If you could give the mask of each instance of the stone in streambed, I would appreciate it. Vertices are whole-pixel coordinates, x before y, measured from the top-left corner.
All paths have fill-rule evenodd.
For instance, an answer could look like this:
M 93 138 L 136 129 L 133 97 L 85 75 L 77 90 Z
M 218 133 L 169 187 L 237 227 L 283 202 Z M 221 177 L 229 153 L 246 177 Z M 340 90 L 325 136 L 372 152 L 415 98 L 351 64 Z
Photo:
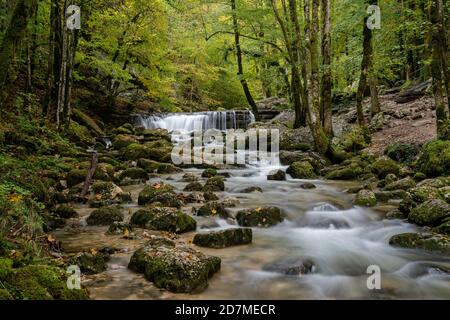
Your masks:
M 133 230 L 131 224 L 120 222 L 114 222 L 114 223 L 110 225 L 107 232 L 106 231 L 106 235 L 122 235 L 131 233 Z
M 416 182 L 410 177 L 406 177 L 406 178 L 396 181 L 390 183 L 385 186 L 384 190 L 388 191 L 399 190 L 407 190 L 416 186 Z
M 151 185 L 145 186 L 145 188 L 139 193 L 138 202 L 139 205 L 145 205 L 149 203 L 154 202 L 154 199 L 159 195 L 166 193 L 174 194 L 175 195 L 173 186 L 161 182 Z
M 157 207 L 146 210 L 139 210 L 133 214 L 130 220 L 131 225 L 152 230 L 165 231 L 176 233 L 182 233 L 196 230 L 196 221 L 191 217 L 174 208 L 166 208 Z
M 122 181 L 126 179 L 136 180 L 140 180 L 145 181 L 149 179 L 149 176 L 145 170 L 140 168 L 130 168 L 125 170 L 119 175 L 119 179 Z
M 240 193 L 261 193 L 263 192 L 262 188 L 255 186 L 250 186 L 252 187 L 248 187 L 240 191 Z
M 442 223 L 445 218 L 450 217 L 450 205 L 444 201 L 439 199 L 435 199 L 433 200 L 429 200 L 423 203 L 412 209 L 407 219 L 411 222 L 421 226 L 437 226 Z
M 194 236 L 193 243 L 197 245 L 202 247 L 219 248 L 223 248 L 231 246 L 241 245 L 248 244 L 252 242 L 252 229 L 248 228 L 237 228 L 233 229 L 228 229 L 220 231 L 211 232 L 205 233 L 199 233 Z
M 86 221 L 88 225 L 93 226 L 93 225 L 102 226 L 109 225 L 117 221 L 119 222 L 123 221 L 124 217 L 124 216 L 120 209 L 116 207 L 105 207 L 93 211 L 87 219 Z
M 79 266 L 82 273 L 91 275 L 103 272 L 107 269 L 107 263 L 110 259 L 109 254 L 99 252 L 89 253 L 80 253 L 76 255 L 72 258 L 72 264 Z
M 307 161 L 302 161 L 298 162 L 294 162 L 287 170 L 286 173 L 290 174 L 293 178 L 298 179 L 313 179 L 317 178 L 317 176 L 312 165 Z
M 450 238 L 444 235 L 432 233 L 405 233 L 403 234 L 395 235 L 389 240 L 389 244 L 394 246 L 412 249 L 418 249 L 450 255 Z
M 358 206 L 372 207 L 376 205 L 377 203 L 377 199 L 374 193 L 374 192 L 364 189 L 358 192 L 355 199 L 353 203 Z
M 210 191 L 212 192 L 216 192 L 225 191 L 225 189 L 224 178 L 220 176 L 214 176 L 216 177 L 209 178 L 205 184 L 203 188 L 203 191 L 206 192 Z
M 279 208 L 275 207 L 264 207 L 262 208 L 250 209 L 239 211 L 236 216 L 237 221 L 240 226 L 249 227 L 265 227 L 265 228 L 276 225 L 284 220 L 284 214 Z
M 131 258 L 128 266 L 130 269 L 140 273 L 144 273 L 146 279 L 153 282 L 156 287 L 161 288 L 178 293 L 191 293 L 203 291 L 208 285 L 209 278 L 215 273 L 220 270 L 221 259 L 213 256 L 208 256 L 198 251 L 186 246 L 175 246 L 174 242 L 164 241 L 158 241 L 154 239 L 141 248 L 136 251 Z
M 314 189 L 317 187 L 314 184 L 310 183 L 305 183 L 301 185 L 300 184 L 300 188 L 307 190 Z
M 267 180 L 280 181 L 285 181 L 286 179 L 286 173 L 284 171 L 280 170 L 278 170 L 270 172 L 268 176 L 267 175 Z
M 62 204 L 56 208 L 55 213 L 58 217 L 60 217 L 64 219 L 69 219 L 77 216 L 78 215 L 74 208 L 71 206 L 66 204 Z
M 202 217 L 209 216 L 218 216 L 225 219 L 228 218 L 228 213 L 224 205 L 218 202 L 212 201 L 214 202 L 209 202 L 204 205 L 198 209 L 197 210 L 196 214 L 198 215 L 196 216 L 204 216 Z
M 286 275 L 295 276 L 300 276 L 311 273 L 315 271 L 315 265 L 311 260 L 307 259 L 290 258 L 290 259 L 283 261 L 277 261 L 263 266 L 264 271 L 274 272 Z
M 216 176 L 217 176 L 217 170 L 213 168 L 208 168 L 203 171 L 202 176 L 204 178 L 210 178 Z
M 202 191 L 203 189 L 203 185 L 201 183 L 197 182 L 192 182 L 187 185 L 186 186 L 183 190 L 183 191 L 187 192 Z
M 209 192 L 205 192 L 204 191 L 203 196 L 206 202 L 212 201 L 216 201 L 220 199 L 219 198 L 215 193 L 208 191 Z

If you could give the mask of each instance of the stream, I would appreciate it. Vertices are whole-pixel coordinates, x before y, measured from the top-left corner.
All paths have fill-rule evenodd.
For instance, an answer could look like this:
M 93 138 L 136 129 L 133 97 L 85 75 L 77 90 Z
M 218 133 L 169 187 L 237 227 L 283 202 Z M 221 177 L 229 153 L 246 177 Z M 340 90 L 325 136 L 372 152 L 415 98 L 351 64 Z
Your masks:
M 229 211 L 267 206 L 277 206 L 286 213 L 287 219 L 282 223 L 267 229 L 253 228 L 253 244 L 219 249 L 195 248 L 205 253 L 222 258 L 222 269 L 210 279 L 208 289 L 198 294 L 175 294 L 157 288 L 143 276 L 126 269 L 133 251 L 146 242 L 151 234 L 159 234 L 148 230 L 136 230 L 136 240 L 127 240 L 120 236 L 105 236 L 107 227 L 88 227 L 84 221 L 93 209 L 85 205 L 76 205 L 79 217 L 70 221 L 69 226 L 54 233 L 55 237 L 62 242 L 64 250 L 68 253 L 107 246 L 118 248 L 119 252 L 111 256 L 107 271 L 97 275 L 83 277 L 83 283 L 89 288 L 92 299 L 400 299 L 450 299 L 450 259 L 423 251 L 394 248 L 388 244 L 389 238 L 396 234 L 418 231 L 417 227 L 399 220 L 385 220 L 382 211 L 352 206 L 352 196 L 345 190 L 361 183 L 318 180 L 307 181 L 289 178 L 285 181 L 267 181 L 267 173 L 282 166 L 266 166 L 262 164 L 218 171 L 230 174 L 225 183 L 226 191 L 216 193 L 221 200 L 230 197 L 236 198 L 241 202 Z M 219 218 L 194 216 L 198 223 L 197 232 L 237 227 L 228 221 Z M 201 176 L 202 169 L 186 169 L 181 173 L 161 176 L 146 183 L 154 183 L 162 180 L 173 185 L 180 194 L 187 183 L 178 181 L 187 172 Z M 277 273 L 274 269 L 288 267 L 305 260 L 313 262 L 312 272 L 300 276 Z M 381 268 L 381 290 L 371 290 L 367 288 L 367 269 L 371 264 Z M 137 198 L 144 185 L 122 186 L 124 191 L 132 193 L 133 203 L 125 206 L 126 220 L 138 209 Z M 177 242 L 190 243 L 195 233 L 178 235 Z M 264 192 L 246 194 L 239 191 L 252 186 L 259 186 Z M 316 185 L 315 189 L 305 190 L 300 187 L 305 181 Z M 202 204 L 183 206 L 183 212 L 192 213 L 192 208 Z M 202 183 L 207 179 L 199 178 Z

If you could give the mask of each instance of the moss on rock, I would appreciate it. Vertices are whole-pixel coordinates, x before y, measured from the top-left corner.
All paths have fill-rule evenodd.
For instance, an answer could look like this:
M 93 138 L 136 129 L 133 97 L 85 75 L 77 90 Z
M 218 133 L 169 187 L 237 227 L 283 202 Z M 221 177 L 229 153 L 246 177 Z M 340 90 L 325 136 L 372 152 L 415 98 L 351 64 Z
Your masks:
M 218 216 L 225 219 L 228 217 L 228 213 L 224 205 L 218 202 L 213 201 L 207 203 L 201 207 L 196 211 L 197 216 Z
M 317 178 L 317 175 L 315 174 L 313 166 L 307 161 L 301 161 L 299 162 L 295 162 L 288 168 L 286 172 L 292 176 L 293 178 L 300 179 L 312 179 Z
M 146 186 L 139 194 L 138 200 L 138 204 L 141 205 L 145 205 L 149 203 L 154 202 L 155 197 L 161 194 L 166 193 L 170 193 L 174 194 L 174 189 L 171 185 L 162 182 Z
M 450 240 L 448 236 L 438 234 L 430 233 L 405 233 L 403 234 L 395 235 L 390 239 L 389 243 L 394 246 L 412 249 L 419 249 L 428 251 L 441 253 L 446 255 L 450 255 Z
M 422 149 L 417 163 L 419 170 L 425 174 L 429 177 L 435 177 L 445 175 L 450 175 L 450 141 L 437 140 L 433 140 L 425 144 Z
M 407 219 L 411 222 L 421 226 L 436 226 L 440 224 L 445 218 L 450 217 L 450 205 L 444 201 L 439 199 L 435 199 L 431 200 L 428 200 L 412 209 Z
M 265 228 L 273 226 L 283 221 L 284 219 L 284 214 L 279 208 L 275 207 L 265 207 L 261 208 L 251 209 L 239 211 L 236 216 L 237 221 L 240 226 L 249 227 L 263 227 Z
M 371 167 L 371 171 L 375 174 L 381 179 L 383 179 L 389 174 L 393 174 L 398 175 L 399 173 L 399 169 L 400 169 L 396 162 L 391 159 L 384 157 L 380 158 L 373 163 Z
M 252 242 L 252 229 L 248 228 L 234 228 L 220 231 L 204 233 L 199 233 L 194 236 L 193 243 L 199 246 L 203 247 L 218 248 L 222 248 L 239 245 L 248 244 Z
M 203 191 L 206 192 L 215 192 L 224 191 L 225 189 L 225 187 L 224 178 L 220 176 L 216 176 L 208 179 L 203 188 Z
M 357 193 L 357 194 L 355 199 L 353 203 L 356 205 L 360 206 L 371 207 L 375 206 L 377 203 L 377 199 L 375 193 L 369 190 L 363 189 Z
M 167 231 L 177 233 L 182 233 L 196 230 L 196 221 L 191 217 L 174 208 L 164 208 L 157 207 L 144 210 L 140 210 L 134 213 L 131 218 L 130 223 L 134 226 L 140 227 L 152 230 Z
M 97 209 L 93 211 L 87 219 L 86 221 L 88 225 L 93 225 L 104 226 L 109 225 L 117 221 L 119 222 L 123 221 L 124 217 L 123 213 L 121 211 L 118 207 L 106 207 L 98 209 Z

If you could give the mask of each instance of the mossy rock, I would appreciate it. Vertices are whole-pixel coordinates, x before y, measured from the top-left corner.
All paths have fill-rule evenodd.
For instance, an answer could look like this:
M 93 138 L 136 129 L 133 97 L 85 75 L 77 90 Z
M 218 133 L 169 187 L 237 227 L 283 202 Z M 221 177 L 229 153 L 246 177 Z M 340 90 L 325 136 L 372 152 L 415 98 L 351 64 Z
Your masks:
M 354 201 L 353 204 L 359 206 L 372 207 L 376 205 L 377 203 L 377 199 L 375 193 L 369 190 L 363 189 L 358 192 Z
M 121 222 L 113 222 L 109 227 L 107 233 L 106 231 L 106 235 L 125 235 L 131 233 L 133 230 L 132 225 L 127 223 Z
M 220 176 L 214 176 L 216 177 L 209 178 L 205 184 L 203 188 L 203 191 L 206 192 L 216 192 L 225 191 L 225 189 L 224 178 Z
M 344 131 L 341 137 L 337 138 L 337 145 L 343 150 L 347 152 L 356 152 L 361 150 L 367 147 L 370 142 L 370 134 L 367 129 L 365 129 L 360 126 L 351 126 Z
M 202 191 L 203 189 L 203 185 L 201 183 L 197 182 L 190 182 L 192 183 L 188 183 L 184 189 L 183 190 L 183 191 L 188 192 Z
M 252 187 L 248 187 L 240 191 L 240 193 L 262 193 L 263 191 L 263 189 L 259 187 L 255 186 L 250 186 Z
M 279 208 L 275 207 L 265 207 L 261 208 L 251 209 L 239 211 L 236 216 L 237 221 L 240 226 L 249 227 L 261 227 L 265 228 L 273 226 L 283 221 L 285 216 Z
M 201 207 L 196 211 L 197 216 L 218 216 L 225 219 L 228 218 L 228 213 L 224 205 L 218 202 L 214 201 L 207 203 Z
M 396 143 L 390 145 L 384 150 L 384 154 L 393 160 L 400 163 L 409 163 L 413 162 L 419 151 L 419 149 L 414 145 L 396 142 Z
M 439 199 L 441 198 L 441 193 L 440 195 L 439 189 L 436 188 L 428 185 L 423 185 L 410 189 L 409 191 L 412 200 L 418 203 L 420 203 L 424 202 L 428 200 Z
M 137 180 L 147 181 L 149 179 L 149 175 L 148 174 L 144 169 L 138 168 L 130 168 L 125 170 L 119 175 L 119 179 L 122 181 L 126 179 Z
M 172 164 L 168 163 L 160 163 L 157 169 L 157 173 L 160 174 L 170 174 L 177 173 L 182 171 L 182 169 Z
M 56 208 L 55 213 L 58 216 L 62 218 L 67 219 L 73 218 L 78 216 L 78 215 L 74 208 L 71 206 L 67 204 L 62 204 Z
M 445 218 L 450 217 L 450 205 L 444 201 L 439 199 L 432 200 L 428 200 L 412 209 L 407 219 L 411 222 L 421 226 L 429 226 L 434 227 L 439 225 Z
M 434 140 L 427 143 L 423 146 L 417 162 L 417 165 L 420 171 L 427 175 L 429 177 L 434 177 L 446 175 L 450 175 L 450 141 Z
M 196 221 L 191 217 L 174 208 L 164 208 L 157 207 L 146 210 L 140 210 L 134 213 L 130 221 L 132 225 L 152 230 L 165 231 L 177 233 L 182 233 L 196 230 Z
M 371 166 L 371 171 L 375 174 L 381 179 L 383 179 L 389 174 L 393 174 L 398 175 L 399 173 L 399 169 L 400 169 L 397 163 L 391 159 L 385 157 L 377 159 Z
M 87 219 L 86 221 L 88 225 L 92 225 L 105 226 L 109 225 L 117 221 L 119 222 L 123 221 L 124 217 L 123 213 L 121 211 L 118 207 L 105 207 L 93 211 Z
M 168 193 L 163 193 L 155 196 L 152 201 L 152 203 L 156 204 L 157 202 L 160 206 L 176 208 L 180 208 L 182 207 L 184 203 L 180 200 L 176 194 L 171 192 L 166 192 Z
M 402 199 L 403 200 L 408 198 L 408 195 L 406 191 L 402 190 L 395 190 L 391 191 L 378 191 L 374 192 L 376 197 L 377 201 L 386 203 L 390 200 L 398 199 Z
M 223 248 L 232 246 L 248 244 L 252 242 L 252 229 L 248 228 L 234 228 L 220 231 L 204 233 L 200 233 L 195 235 L 193 241 L 194 244 L 202 247 L 217 248 Z
M 447 187 L 443 187 L 439 189 L 439 193 L 440 193 L 442 198 L 446 201 L 448 202 L 446 203 L 450 203 L 450 186 L 445 186 Z
M 0 289 L 0 301 L 14 300 L 14 299 L 10 293 L 5 289 Z
M 325 176 L 326 179 L 331 180 L 349 180 L 356 179 L 358 175 L 358 171 L 355 171 L 350 168 L 338 168 L 328 172 Z
M 173 147 L 171 143 L 164 140 L 160 141 L 148 142 L 144 144 L 133 143 L 129 145 L 124 149 L 123 154 L 124 158 L 128 160 L 132 160 L 147 159 L 153 160 L 161 162 L 171 162 L 171 154 Z
M 116 136 L 115 136 L 113 140 L 112 141 L 112 145 L 116 150 L 120 150 L 124 148 L 125 148 L 131 144 L 136 143 L 138 142 L 137 137 L 133 135 L 125 134 L 120 134 Z
M 146 172 L 151 173 L 156 173 L 159 167 L 160 163 L 156 161 L 147 159 L 139 159 L 137 162 L 137 166 L 140 168 L 144 169 Z
M 123 191 L 120 187 L 111 182 L 95 181 L 92 186 L 93 191 L 96 196 L 100 196 L 101 200 L 113 200 L 118 198 L 121 200 L 126 200 L 128 194 Z
M 134 135 L 135 133 L 135 129 L 133 125 L 128 123 L 125 124 L 113 130 L 113 133 L 116 134 L 125 134 Z
M 270 172 L 268 176 L 267 175 L 267 180 L 276 181 L 284 181 L 288 178 L 286 178 L 286 174 L 284 171 L 280 170 L 278 170 Z
M 169 130 L 158 128 L 160 129 L 147 129 L 143 132 L 144 140 L 147 141 L 156 141 L 165 140 L 169 142 L 171 141 L 171 137 L 168 131 Z
M 71 121 L 67 130 L 66 133 L 68 137 L 72 142 L 81 144 L 87 146 L 93 143 L 94 139 L 89 130 L 87 127 L 83 126 L 78 123 L 74 121 Z
M 393 209 L 386 214 L 385 218 L 388 219 L 398 219 L 402 220 L 407 218 L 405 214 L 399 210 L 397 209 Z
M 405 233 L 403 234 L 395 235 L 390 239 L 389 244 L 395 246 L 404 248 L 415 249 L 419 249 L 427 251 L 441 253 L 441 254 L 450 255 L 450 238 L 444 235 L 432 233 Z
M 55 267 L 43 265 L 31 265 L 14 270 L 14 271 L 6 282 L 8 287 L 12 289 L 8 290 L 16 299 L 27 300 L 51 300 L 55 299 L 60 300 L 84 300 L 89 298 L 85 289 L 77 290 L 72 290 L 68 289 L 65 277 L 63 275 L 62 277 L 63 271 Z
M 213 168 L 209 168 L 205 169 L 202 173 L 202 177 L 205 178 L 210 178 L 216 176 L 217 176 L 217 170 Z
M 286 172 L 296 179 L 313 179 L 317 178 L 317 176 L 312 165 L 307 161 L 302 161 L 298 162 L 295 162 L 288 168 Z
M 13 260 L 6 258 L 4 258 L 0 257 L 0 282 L 2 282 L 6 280 L 13 271 L 12 267 L 13 265 Z
M 80 269 L 82 273 L 90 275 L 97 274 L 107 270 L 107 263 L 110 259 L 110 255 L 102 252 L 91 253 L 83 252 L 85 253 L 80 253 L 76 255 L 72 258 L 72 264 L 77 265 Z
M 186 173 L 186 175 L 185 173 L 180 181 L 181 182 L 194 182 L 198 181 L 198 177 L 195 174 L 191 173 Z
M 215 273 L 220 270 L 221 260 L 220 258 L 206 255 L 189 247 L 181 246 L 176 247 L 169 245 L 165 245 L 161 243 L 154 244 L 156 245 L 149 244 L 137 250 L 131 258 L 128 266 L 130 269 L 140 273 L 144 273 L 146 279 L 153 282 L 156 287 L 161 288 L 178 293 L 197 293 L 203 291 L 208 285 L 208 279 Z
M 87 169 L 73 169 L 68 173 L 66 179 L 68 188 L 69 187 L 70 188 L 79 184 L 85 181 L 88 171 Z M 100 170 L 96 170 L 94 177 L 95 180 L 107 181 L 111 180 L 108 174 Z
M 141 205 L 146 205 L 146 204 L 154 202 L 155 197 L 162 194 L 166 193 L 170 193 L 174 195 L 175 197 L 174 189 L 171 185 L 161 182 L 155 184 L 146 186 L 139 194 L 138 200 L 138 204 Z
M 204 196 L 205 201 L 209 202 L 210 201 L 215 201 L 219 200 L 219 197 L 214 193 L 210 191 L 208 191 L 203 193 L 203 198 Z
M 416 182 L 410 177 L 406 177 L 406 178 L 396 181 L 387 184 L 384 190 L 388 191 L 399 190 L 407 190 L 416 186 Z

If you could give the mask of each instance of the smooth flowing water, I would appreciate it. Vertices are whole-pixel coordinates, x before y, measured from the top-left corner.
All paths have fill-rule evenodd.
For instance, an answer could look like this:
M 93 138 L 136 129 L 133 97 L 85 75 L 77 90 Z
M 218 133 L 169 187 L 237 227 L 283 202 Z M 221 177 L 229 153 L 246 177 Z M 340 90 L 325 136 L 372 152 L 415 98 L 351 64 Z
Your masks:
M 63 242 L 63 247 L 69 252 L 112 246 L 121 250 L 112 257 L 107 271 L 99 275 L 84 277 L 83 281 L 90 289 L 92 297 L 96 299 L 393 299 L 397 298 L 418 299 L 450 299 L 450 258 L 420 251 L 395 248 L 388 244 L 390 237 L 396 234 L 417 231 L 416 227 L 399 220 L 385 220 L 383 213 L 370 209 L 352 206 L 352 196 L 344 191 L 358 182 L 337 182 L 320 180 L 308 181 L 316 184 L 316 189 L 306 190 L 301 188 L 305 180 L 267 181 L 267 172 L 281 167 L 261 164 L 239 169 L 225 170 L 231 176 L 225 181 L 226 191 L 218 194 L 221 200 L 230 197 L 237 198 L 241 204 L 229 210 L 234 213 L 241 209 L 268 206 L 278 206 L 287 214 L 287 219 L 279 225 L 267 229 L 253 228 L 253 244 L 222 249 L 196 248 L 201 251 L 222 258 L 222 269 L 211 278 L 208 289 L 198 295 L 175 294 L 156 288 L 141 275 L 127 269 L 128 262 L 135 249 L 147 241 L 149 236 L 156 233 L 146 230 L 137 230 L 137 240 L 126 240 L 119 236 L 105 236 L 106 227 L 87 227 L 84 220 L 92 210 L 84 206 L 79 207 L 80 218 L 72 221 L 72 226 L 56 232 L 56 237 Z M 229 221 L 218 218 L 195 217 L 198 223 L 198 232 L 237 227 Z M 181 193 L 187 183 L 178 182 L 186 171 L 201 176 L 201 170 L 189 169 L 181 173 L 150 180 L 149 184 L 165 179 Z M 381 268 L 381 290 L 371 290 L 367 288 L 368 268 L 371 264 Z M 312 272 L 300 276 L 283 274 L 276 271 L 297 266 L 305 261 L 310 261 L 313 265 Z M 134 203 L 125 207 L 127 219 L 138 209 L 137 198 L 144 185 L 123 187 L 132 194 Z M 263 193 L 244 194 L 239 191 L 252 186 L 262 187 Z M 195 233 L 188 233 L 179 236 L 176 241 L 189 244 Z M 187 213 L 192 213 L 192 205 L 182 208 Z

